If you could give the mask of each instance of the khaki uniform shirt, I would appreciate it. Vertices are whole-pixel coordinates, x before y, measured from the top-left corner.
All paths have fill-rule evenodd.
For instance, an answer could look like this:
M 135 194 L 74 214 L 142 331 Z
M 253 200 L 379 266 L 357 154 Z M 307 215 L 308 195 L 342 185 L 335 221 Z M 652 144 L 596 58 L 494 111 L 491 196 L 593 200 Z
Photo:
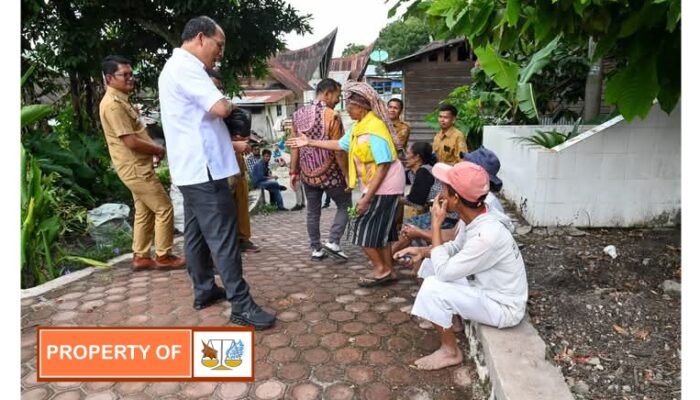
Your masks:
M 402 144 L 404 149 L 407 149 L 410 133 L 410 125 L 398 119 L 392 122 L 395 129 L 398 137 Z
M 128 99 L 128 95 L 115 89 L 108 87 L 99 107 L 100 119 L 112 161 L 119 176 L 122 180 L 138 177 L 147 177 L 153 173 L 152 155 L 135 152 L 126 146 L 120 137 L 133 134 L 144 140 L 152 142 L 139 118 L 138 113 L 130 103 Z
M 437 161 L 451 165 L 453 165 L 461 161 L 460 152 L 465 154 L 468 152 L 465 135 L 453 126 L 445 133 L 441 131 L 437 132 L 434 138 L 433 145 L 433 151 L 437 157 Z

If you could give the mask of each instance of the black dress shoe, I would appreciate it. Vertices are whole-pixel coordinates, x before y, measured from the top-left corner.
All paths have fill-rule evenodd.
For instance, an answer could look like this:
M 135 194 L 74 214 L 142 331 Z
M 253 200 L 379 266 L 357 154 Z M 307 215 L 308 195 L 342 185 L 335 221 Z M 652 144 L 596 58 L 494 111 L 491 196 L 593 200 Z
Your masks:
M 226 299 L 226 291 L 222 288 L 215 285 L 214 287 L 207 297 L 203 299 L 195 299 L 193 306 L 195 310 L 201 310 L 206 308 L 225 299 Z
M 276 317 L 273 315 L 265 311 L 260 307 L 251 299 L 250 299 L 241 303 L 233 303 L 230 318 L 230 322 L 240 325 L 251 326 L 258 330 L 263 330 L 269 328 L 274 324 Z

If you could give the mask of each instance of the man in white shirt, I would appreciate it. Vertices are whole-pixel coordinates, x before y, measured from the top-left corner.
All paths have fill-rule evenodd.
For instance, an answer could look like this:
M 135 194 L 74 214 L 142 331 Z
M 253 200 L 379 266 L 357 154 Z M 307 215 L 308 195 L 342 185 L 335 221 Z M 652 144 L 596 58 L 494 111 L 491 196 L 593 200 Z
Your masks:
M 412 247 L 396 252 L 395 258 L 407 262 L 404 257 L 410 258 L 411 262 L 423 262 L 417 276 L 424 278 L 411 313 L 431 322 L 441 334 L 442 343 L 440 348 L 432 354 L 414 361 L 418 369 L 435 370 L 462 363 L 463 355 L 457 344 L 453 324 L 461 324 L 460 317 L 499 328 L 516 326 L 524 317 L 528 293 L 525 266 L 518 247 L 508 227 L 507 217 L 500 213 L 487 211 L 485 200 L 489 190 L 489 175 L 482 167 L 470 162 L 459 162 L 454 167 L 440 163 L 433 167 L 432 174 L 443 183 L 443 192 L 436 197 L 431 210 L 432 247 L 419 248 Z M 444 243 L 440 228 L 448 211 L 458 213 L 464 225 L 454 240 Z M 473 274 L 473 281 L 466 278 Z
M 264 329 L 273 325 L 276 318 L 258 306 L 251 297 L 248 286 L 242 275 L 242 263 L 238 236 L 236 207 L 226 179 L 240 172 L 234 153 L 235 146 L 247 146 L 244 142 L 232 142 L 223 120 L 236 107 L 216 88 L 204 68 L 213 68 L 215 62 L 223 56 L 225 36 L 220 26 L 209 17 L 201 16 L 189 20 L 182 33 L 183 46 L 174 49 L 171 58 L 167 61 L 159 78 L 159 92 L 162 122 L 167 146 L 172 181 L 183 193 L 185 214 L 185 248 L 188 269 L 193 285 L 195 309 L 203 309 L 225 298 L 232 303 L 230 322 Z M 218 270 L 225 289 L 215 284 L 212 259 Z

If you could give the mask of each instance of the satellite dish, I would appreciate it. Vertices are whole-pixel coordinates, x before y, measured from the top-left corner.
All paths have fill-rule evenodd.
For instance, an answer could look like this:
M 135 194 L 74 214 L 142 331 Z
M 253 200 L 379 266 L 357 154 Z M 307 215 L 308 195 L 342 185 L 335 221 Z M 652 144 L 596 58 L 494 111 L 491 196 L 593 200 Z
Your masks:
M 369 56 L 371 60 L 377 62 L 381 62 L 387 60 L 389 55 L 386 51 L 382 50 L 374 50 Z

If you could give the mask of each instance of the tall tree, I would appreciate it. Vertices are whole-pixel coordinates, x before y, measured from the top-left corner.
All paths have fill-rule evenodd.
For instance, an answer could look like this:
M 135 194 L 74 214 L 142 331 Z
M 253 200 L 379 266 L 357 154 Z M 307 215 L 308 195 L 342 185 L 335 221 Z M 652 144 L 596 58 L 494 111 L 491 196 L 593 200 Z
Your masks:
M 614 57 L 617 63 L 616 69 L 605 81 L 605 99 L 607 103 L 615 105 L 628 121 L 636 117 L 645 118 L 656 98 L 664 111 L 670 113 L 678 103 L 681 91 L 680 64 L 681 13 L 680 0 L 475 0 L 468 1 L 451 0 L 398 0 L 388 15 L 393 15 L 401 4 L 409 3 L 407 15 L 428 15 L 431 21 L 437 22 L 443 36 L 465 36 L 474 48 L 492 46 L 500 54 L 506 55 L 524 51 L 528 55 L 531 46 L 541 47 L 561 33 L 563 43 L 572 46 L 587 46 L 591 38 L 597 44 L 590 61 L 594 63 L 605 57 Z
M 365 45 L 353 43 L 348 43 L 344 49 L 341 56 L 345 57 L 353 55 L 359 53 L 365 49 L 366 47 Z
M 403 21 L 396 21 L 385 26 L 380 32 L 375 48 L 387 51 L 390 60 L 402 58 L 413 53 L 431 41 L 431 36 L 429 27 L 426 22 L 418 18 L 410 17 Z
M 147 90 L 155 88 L 158 74 L 173 48 L 180 45 L 180 34 L 186 22 L 194 16 L 207 15 L 213 18 L 220 24 L 227 36 L 226 47 L 221 69 L 235 84 L 237 75 L 260 74 L 264 72 L 266 59 L 284 47 L 282 35 L 289 32 L 310 33 L 309 16 L 300 14 L 283 0 L 159 0 L 142 1 L 130 0 L 111 0 L 97 1 L 87 0 L 63 1 L 22 0 L 22 71 L 35 63 L 39 71 L 32 77 L 45 80 L 27 87 L 31 91 L 55 82 L 57 78 L 66 78 L 70 87 L 70 96 L 77 115 L 86 117 L 78 119 L 79 124 L 96 122 L 97 89 L 101 84 L 100 60 L 108 54 L 121 54 L 134 60 L 141 88 Z

